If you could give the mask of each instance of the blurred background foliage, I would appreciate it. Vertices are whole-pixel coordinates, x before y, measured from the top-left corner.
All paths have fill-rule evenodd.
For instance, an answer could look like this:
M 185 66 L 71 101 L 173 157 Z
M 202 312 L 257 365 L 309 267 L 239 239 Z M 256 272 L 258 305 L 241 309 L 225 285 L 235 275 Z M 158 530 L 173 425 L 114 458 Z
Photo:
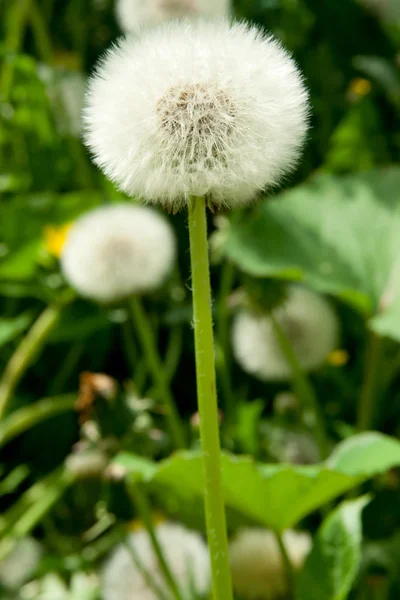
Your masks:
M 47 304 L 58 301 L 67 290 L 59 271 L 58 258 L 66 228 L 80 214 L 105 202 L 119 202 L 125 198 L 94 168 L 82 143 L 80 117 L 85 80 L 99 56 L 120 33 L 114 18 L 113 0 L 0 0 L 0 365 L 3 369 L 26 331 Z M 85 398 L 96 419 L 108 457 L 125 448 L 152 458 L 165 457 L 171 449 L 160 406 L 152 400 L 152 383 L 138 348 L 127 346 L 129 324 L 124 308 L 101 309 L 86 300 L 70 301 L 41 352 L 24 377 L 7 409 L 10 414 L 43 398 L 62 396 L 65 408 L 46 407 L 52 417 L 22 430 L 21 436 L 0 431 L 0 504 L 7 518 L 0 521 L 0 533 L 12 529 L 32 503 L 26 496 L 32 485 L 42 486 L 37 493 L 44 519 L 32 513 L 35 535 L 47 544 L 45 571 L 54 568 L 65 577 L 102 557 L 121 535 L 120 525 L 135 516 L 122 482 L 87 480 L 73 484 L 57 476 L 57 470 L 77 442 L 99 448 L 97 436 L 85 430 Z M 398 0 L 236 0 L 234 8 L 237 17 L 249 19 L 270 29 L 293 53 L 305 75 L 312 102 L 312 128 L 301 167 L 285 183 L 290 199 L 291 189 L 310 198 L 310 213 L 314 210 L 311 197 L 339 193 L 344 198 L 352 180 L 340 176 L 392 167 L 400 161 L 400 21 Z M 236 424 L 229 423 L 229 413 L 224 413 L 224 446 L 231 450 L 252 454 L 260 460 L 315 462 L 315 447 L 293 417 L 297 407 L 281 399 L 290 390 L 286 384 L 263 385 L 237 369 L 229 357 L 231 383 L 219 380 L 224 400 L 227 385 L 233 387 L 240 413 Z M 173 218 L 180 246 L 179 268 L 165 288 L 145 301 L 166 362 L 174 395 L 196 442 L 194 366 L 186 227 L 184 214 Z M 333 438 L 339 440 L 354 431 L 355 399 L 359 394 L 366 340 L 365 313 L 347 300 L 335 299 L 343 330 L 339 352 L 313 378 Z M 400 598 L 400 578 L 396 569 L 400 555 L 400 481 L 394 470 L 375 484 L 376 495 L 363 514 L 367 546 L 364 568 L 383 586 L 388 572 L 391 578 L 390 598 Z M 385 353 L 392 368 L 382 385 L 377 426 L 391 435 L 399 435 L 398 348 L 400 321 L 396 314 L 377 328 L 389 337 Z M 242 231 L 236 240 L 234 218 L 226 252 L 241 268 L 230 273 L 230 290 L 247 281 L 244 272 L 263 277 L 273 276 L 273 258 L 264 273 L 256 272 Z M 193 505 L 177 506 L 166 497 L 169 512 L 201 528 L 201 512 Z M 223 297 L 225 260 L 215 251 L 212 277 L 218 300 Z M 388 187 L 383 196 L 399 200 L 400 176 L 394 168 L 386 181 Z M 218 214 L 211 223 L 216 237 L 223 232 L 224 215 Z M 106 384 L 83 377 L 83 373 L 107 373 Z M 78 413 L 71 410 L 78 388 L 83 408 Z M 244 519 L 232 510 L 230 521 L 232 529 Z M 366 589 L 357 598 L 379 598 Z M 375 269 L 384 264 L 384 257 L 377 252 Z M 323 187 L 318 189 L 317 176 L 325 176 Z M 318 522 L 311 517 L 306 524 L 314 529 Z M 57 506 L 48 514 L 46 501 Z M 366 218 L 361 204 L 359 220 Z M 345 217 L 331 213 L 332 221 Z M 373 235 L 385 237 L 385 228 Z M 298 444 L 299 433 L 307 442 Z M 109 405 L 109 393 L 117 404 Z M 7 548 L 0 543 L 0 556 Z M 331 291 L 319 283 L 320 291 Z M 62 502 L 56 502 L 67 488 Z M 27 517 L 26 534 L 31 530 Z

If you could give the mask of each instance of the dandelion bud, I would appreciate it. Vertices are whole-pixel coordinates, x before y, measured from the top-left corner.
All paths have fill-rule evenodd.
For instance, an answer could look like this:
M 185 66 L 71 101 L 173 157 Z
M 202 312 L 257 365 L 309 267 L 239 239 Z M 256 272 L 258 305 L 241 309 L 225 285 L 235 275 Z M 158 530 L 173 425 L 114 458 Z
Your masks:
M 288 583 L 285 568 L 277 541 L 273 533 L 269 531 L 255 528 L 242 530 L 230 544 L 230 556 L 233 584 L 236 593 L 244 600 L 277 600 L 285 597 L 288 593 Z M 283 535 L 283 541 L 294 569 L 300 569 L 311 547 L 311 538 L 308 533 L 299 533 L 288 529 Z
M 125 193 L 175 209 L 186 205 L 190 196 L 206 195 L 217 206 L 223 205 L 232 208 L 248 203 L 259 191 L 277 184 L 285 174 L 292 170 L 299 158 L 308 127 L 308 95 L 296 64 L 280 43 L 257 28 L 243 23 L 189 21 L 169 23 L 145 32 L 140 37 L 127 37 L 110 49 L 90 81 L 85 112 L 86 140 L 96 163 Z
M 288 291 L 288 296 L 285 302 L 273 311 L 274 317 L 290 343 L 300 365 L 306 372 L 321 366 L 328 354 L 337 347 L 339 327 L 337 318 L 329 303 L 322 297 L 307 289 L 296 286 L 291 286 Z M 245 371 L 264 381 L 291 379 L 292 375 L 291 369 L 281 350 L 279 342 L 276 337 L 272 320 L 268 314 L 256 314 L 243 309 L 236 317 L 233 325 L 232 340 L 235 358 Z
M 67 280 L 81 295 L 92 299 L 100 303 L 109 303 L 121 301 L 136 293 L 141 293 L 152 290 L 161 284 L 171 269 L 175 260 L 176 248 L 174 233 L 168 222 L 153 209 L 127 204 L 120 204 L 98 208 L 78 219 L 71 229 L 61 257 L 61 266 Z
M 85 479 L 101 477 L 107 466 L 108 462 L 108 458 L 106 454 L 100 450 L 90 450 L 71 454 L 66 458 L 65 465 L 66 469 L 78 479 Z
M 121 29 L 125 32 L 138 32 L 142 28 L 156 25 L 164 21 L 182 18 L 195 18 L 199 17 L 210 18 L 217 18 L 228 16 L 230 9 L 230 0 L 117 0 L 116 7 L 116 17 Z
M 163 522 L 156 527 L 156 535 L 166 560 L 183 598 L 191 598 L 193 588 L 201 597 L 208 592 L 210 583 L 210 570 L 209 559 L 206 545 L 199 534 L 188 530 L 181 525 L 168 522 Z M 105 565 L 102 576 L 103 583 L 102 588 L 104 600 L 131 600 L 135 598 L 142 600 L 158 600 L 156 596 L 146 583 L 137 567 L 131 554 L 124 544 L 117 547 Z M 129 535 L 127 542 L 133 547 L 145 570 L 149 572 L 155 584 L 162 588 L 165 593 L 165 598 L 172 598 L 166 586 L 147 532 L 141 529 Z

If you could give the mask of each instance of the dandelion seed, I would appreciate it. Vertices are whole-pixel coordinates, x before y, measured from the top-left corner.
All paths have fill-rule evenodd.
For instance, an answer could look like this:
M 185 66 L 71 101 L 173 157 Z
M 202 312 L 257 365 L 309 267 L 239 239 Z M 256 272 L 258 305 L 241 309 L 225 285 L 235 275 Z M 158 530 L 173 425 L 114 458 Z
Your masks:
M 165 521 L 156 527 L 156 534 L 166 560 L 176 581 L 183 598 L 189 597 L 193 585 L 199 595 L 204 595 L 208 592 L 210 583 L 210 568 L 207 547 L 198 533 L 192 532 L 180 525 Z M 142 600 L 157 600 L 153 592 L 147 585 L 137 568 L 131 555 L 125 546 L 118 546 L 107 562 L 102 573 L 104 600 L 131 600 L 135 598 Z M 149 571 L 155 583 L 162 587 L 169 599 L 169 593 L 165 586 L 163 578 L 147 532 L 142 530 L 131 534 L 128 538 L 128 543 L 133 546 L 144 568 Z
M 214 205 L 233 208 L 250 202 L 259 191 L 276 185 L 298 162 L 308 127 L 308 95 L 298 68 L 290 56 L 272 36 L 264 35 L 258 28 L 241 23 L 187 22 L 167 23 L 136 38 L 126 38 L 112 48 L 101 62 L 90 81 L 85 112 L 86 141 L 92 152 L 96 163 L 123 191 L 149 201 L 161 203 L 172 211 L 188 204 L 190 196 L 207 195 Z
M 122 30 L 127 33 L 132 32 L 138 32 L 141 28 L 153 26 L 169 20 L 183 18 L 196 18 L 200 17 L 207 18 L 220 18 L 229 15 L 230 9 L 230 0 L 117 0 L 116 7 L 116 18 Z
M 323 298 L 310 290 L 296 286 L 290 286 L 287 300 L 281 306 L 274 310 L 274 316 L 288 339 L 300 365 L 304 370 L 309 371 L 317 368 L 322 365 L 326 358 L 337 346 L 339 327 L 337 318 L 329 303 Z M 266 381 L 292 378 L 291 368 L 282 352 L 274 331 L 272 320 L 268 315 L 259 315 L 243 309 L 236 317 L 233 326 L 232 337 L 233 349 L 236 360 L 246 372 Z
M 109 303 L 121 301 L 135 294 L 152 290 L 161 284 L 172 268 L 176 253 L 176 245 L 173 230 L 165 218 L 152 209 L 128 204 L 119 204 L 99 208 L 87 213 L 77 220 L 71 229 L 61 257 L 61 266 L 66 279 L 81 295 L 92 299 L 100 303 Z
M 284 566 L 278 544 L 273 533 L 267 530 L 257 529 L 243 529 L 230 544 L 230 558 L 234 588 L 237 594 L 245 600 L 278 600 L 287 596 L 288 590 L 288 583 Z M 311 547 L 311 538 L 308 533 L 302 533 L 288 530 L 283 533 L 283 541 L 294 569 L 300 569 Z
M 0 562 L 0 582 L 5 588 L 18 590 L 23 583 L 27 582 L 34 573 L 38 566 L 43 552 L 41 544 L 31 537 L 26 537 L 21 539 L 7 557 Z

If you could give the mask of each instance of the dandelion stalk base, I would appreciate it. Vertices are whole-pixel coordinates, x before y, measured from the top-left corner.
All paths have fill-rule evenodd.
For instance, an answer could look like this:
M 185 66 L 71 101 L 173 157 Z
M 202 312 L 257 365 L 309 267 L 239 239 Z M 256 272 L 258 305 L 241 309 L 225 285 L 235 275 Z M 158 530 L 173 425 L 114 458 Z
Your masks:
M 223 498 L 221 474 L 218 415 L 211 300 L 211 292 L 208 253 L 206 209 L 206 200 L 202 197 L 192 197 L 189 208 L 189 228 L 192 276 L 193 316 L 195 340 L 197 391 L 200 420 L 200 432 L 202 451 L 207 534 L 211 557 L 214 600 L 232 600 L 232 587 L 229 561 L 225 511 Z

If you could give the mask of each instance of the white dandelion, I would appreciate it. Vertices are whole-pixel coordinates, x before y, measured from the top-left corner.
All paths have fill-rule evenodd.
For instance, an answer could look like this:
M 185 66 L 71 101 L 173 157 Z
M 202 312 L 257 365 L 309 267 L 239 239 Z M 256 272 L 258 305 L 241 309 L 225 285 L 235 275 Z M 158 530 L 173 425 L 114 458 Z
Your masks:
M 229 15 L 230 9 L 230 0 L 117 0 L 115 8 L 117 20 L 122 30 L 127 33 L 140 31 L 144 27 L 150 27 L 172 19 L 189 18 L 221 18 Z
M 321 296 L 305 288 L 291 285 L 288 289 L 288 296 L 284 303 L 273 312 L 275 318 L 290 343 L 300 365 L 306 371 L 311 371 L 322 365 L 329 353 L 337 347 L 339 328 L 338 320 L 334 311 L 328 302 Z M 279 342 L 276 337 L 272 320 L 268 315 L 255 314 L 247 310 L 243 310 L 237 314 L 233 324 L 232 337 L 233 352 L 237 361 L 246 372 L 264 381 L 289 379 L 293 376 L 291 369 L 281 350 Z
M 161 284 L 172 268 L 176 254 L 176 243 L 173 230 L 167 220 L 153 209 L 129 204 L 110 205 L 95 209 L 84 215 L 75 222 L 70 231 L 61 256 L 61 266 L 67 280 L 82 296 L 90 298 L 100 303 L 111 303 L 126 299 L 133 295 L 153 290 Z
M 26 537 L 18 541 L 11 552 L 0 562 L 0 582 L 5 588 L 18 590 L 23 584 L 30 579 L 38 567 L 43 551 L 41 544 L 31 537 Z
M 258 28 L 241 23 L 231 24 L 227 21 L 215 22 L 173 22 L 145 32 L 137 38 L 125 38 L 107 52 L 89 83 L 85 113 L 86 139 L 97 165 L 125 192 L 148 201 L 159 202 L 170 208 L 179 208 L 186 204 L 189 196 L 207 195 L 215 205 L 225 205 L 233 208 L 249 201 L 260 191 L 276 184 L 298 161 L 308 126 L 308 95 L 298 68 L 281 44 L 269 35 L 264 35 Z
M 288 594 L 288 581 L 277 540 L 271 531 L 261 529 L 251 528 L 239 532 L 230 545 L 230 558 L 234 591 L 245 600 L 279 600 Z M 283 541 L 294 569 L 299 570 L 311 548 L 312 542 L 309 534 L 288 530 L 283 533 Z
M 179 524 L 164 522 L 156 527 L 156 534 L 168 565 L 175 579 L 183 598 L 190 597 L 193 586 L 199 595 L 204 595 L 209 591 L 210 581 L 210 568 L 208 552 L 206 545 L 199 534 L 188 530 Z M 102 575 L 102 587 L 104 600 L 131 600 L 135 598 L 142 600 L 158 600 L 153 592 L 147 585 L 136 566 L 132 556 L 126 547 L 121 545 L 117 547 L 106 563 Z M 147 532 L 142 529 L 129 536 L 128 542 L 135 550 L 143 566 L 150 574 L 155 584 L 162 588 L 168 598 L 170 597 L 150 541 Z

